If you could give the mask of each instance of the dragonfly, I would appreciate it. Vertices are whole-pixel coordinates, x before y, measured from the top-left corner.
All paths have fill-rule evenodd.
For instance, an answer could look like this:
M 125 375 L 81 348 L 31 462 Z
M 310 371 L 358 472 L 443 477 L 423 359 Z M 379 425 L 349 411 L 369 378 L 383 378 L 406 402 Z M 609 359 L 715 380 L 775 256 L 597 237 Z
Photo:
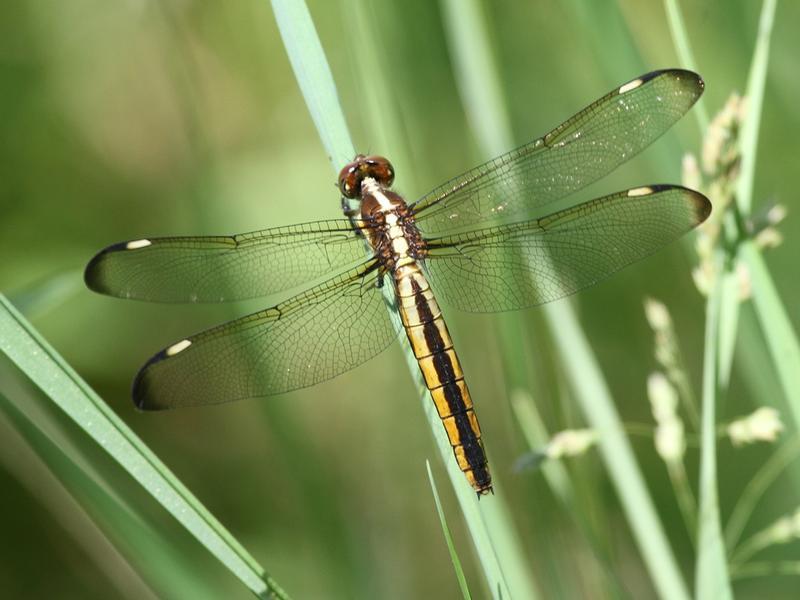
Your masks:
M 652 143 L 686 113 L 704 92 L 702 77 L 687 70 L 671 69 L 647 73 L 612 90 L 542 137 L 465 172 L 411 203 L 391 189 L 396 171 L 385 157 L 359 155 L 342 169 L 337 180 L 344 218 L 277 227 L 238 235 L 145 238 L 113 244 L 95 255 L 84 272 L 88 288 L 111 296 L 153 302 L 215 303 L 284 294 L 277 304 L 172 343 L 149 359 L 133 380 L 133 401 L 140 410 L 157 410 L 210 404 L 280 394 L 320 383 L 356 367 L 387 348 L 405 332 L 450 443 L 455 460 L 479 498 L 494 489 L 474 405 L 438 301 L 466 312 L 496 312 L 527 308 L 564 298 L 659 250 L 703 222 L 711 213 L 711 202 L 700 193 L 677 185 L 643 185 L 584 202 L 553 206 L 607 174 Z

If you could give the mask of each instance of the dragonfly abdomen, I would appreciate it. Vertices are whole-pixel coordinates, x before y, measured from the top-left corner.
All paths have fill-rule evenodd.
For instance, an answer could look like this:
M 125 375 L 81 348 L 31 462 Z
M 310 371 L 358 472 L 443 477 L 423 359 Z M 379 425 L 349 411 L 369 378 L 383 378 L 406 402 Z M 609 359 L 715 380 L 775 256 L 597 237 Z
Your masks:
M 416 262 L 412 261 L 394 269 L 394 280 L 402 322 L 423 375 L 445 429 L 458 464 L 477 494 L 485 494 L 492 491 L 491 478 L 481 438 L 480 428 L 469 391 L 464 380 L 462 369 L 437 302 L 424 275 Z

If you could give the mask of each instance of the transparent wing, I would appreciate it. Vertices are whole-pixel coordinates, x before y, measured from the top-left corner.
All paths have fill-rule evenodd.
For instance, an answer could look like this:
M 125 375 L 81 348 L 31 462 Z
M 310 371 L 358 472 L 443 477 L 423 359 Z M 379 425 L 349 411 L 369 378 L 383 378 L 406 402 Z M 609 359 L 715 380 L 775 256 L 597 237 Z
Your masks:
M 231 236 L 186 237 L 168 237 L 145 239 L 115 244 L 98 253 L 87 266 L 84 277 L 88 287 L 98 292 L 119 297 L 158 302 L 220 302 L 265 296 L 295 287 L 321 276 L 353 266 L 365 259 L 364 242 L 347 219 L 300 224 Z
M 677 186 L 649 186 L 609 195 L 536 220 L 494 227 L 428 241 L 429 255 L 424 263 L 435 292 L 454 307 L 471 312 L 491 312 L 517 309 L 538 305 L 564 297 L 599 281 L 628 265 L 654 252 L 704 221 L 710 213 L 711 205 L 707 198 L 697 192 Z
M 389 346 L 398 335 L 398 324 L 389 317 L 382 291 L 375 286 L 379 276 L 378 264 L 372 259 L 356 269 L 331 279 L 275 306 L 216 327 L 173 344 L 150 359 L 137 375 L 133 390 L 134 401 L 139 408 L 153 410 L 218 403 L 281 393 L 316 384 L 357 366 Z
M 614 90 L 586 108 L 543 137 L 477 167 L 435 189 L 412 206 L 420 229 L 423 233 L 441 235 L 482 223 L 488 219 L 519 220 L 534 218 L 541 215 L 534 212 L 539 207 L 567 196 L 604 176 L 649 145 L 685 114 L 700 96 L 704 86 L 702 79 L 695 73 L 682 70 L 666 70 L 649 73 Z

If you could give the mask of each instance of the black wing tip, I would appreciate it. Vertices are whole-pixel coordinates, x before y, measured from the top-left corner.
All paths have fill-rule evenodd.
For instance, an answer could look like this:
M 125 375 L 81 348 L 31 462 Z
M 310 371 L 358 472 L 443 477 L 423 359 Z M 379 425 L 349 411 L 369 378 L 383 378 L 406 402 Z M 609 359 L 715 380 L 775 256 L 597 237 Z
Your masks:
M 122 297 L 122 294 L 108 285 L 105 280 L 105 262 L 112 255 L 119 252 L 127 252 L 150 245 L 150 240 L 132 240 L 116 243 L 108 246 L 93 256 L 87 265 L 84 271 L 84 281 L 86 286 L 93 291 L 106 295 Z
M 681 191 L 692 206 L 695 219 L 695 226 L 702 224 L 710 215 L 713 207 L 709 199 L 703 194 L 693 189 L 678 185 L 655 185 L 650 186 L 655 191 L 665 191 L 668 189 L 675 189 Z
M 639 81 L 640 79 L 643 84 L 653 79 L 664 76 L 670 76 L 676 79 L 696 82 L 700 87 L 704 87 L 704 81 L 700 75 L 693 71 L 681 68 L 668 68 L 664 69 L 660 69 L 649 72 L 637 78 Z
M 704 194 L 688 188 L 683 188 L 688 192 L 688 196 L 693 204 L 694 212 L 698 225 L 706 221 L 706 220 L 711 214 L 713 207 L 711 202 Z
M 679 68 L 668 68 L 652 71 L 642 75 L 637 78 L 630 81 L 619 88 L 620 90 L 633 89 L 655 79 L 663 77 L 668 77 L 676 81 L 680 82 L 682 87 L 695 93 L 694 101 L 701 96 L 705 88 L 705 82 L 699 74 L 693 71 Z
M 681 191 L 688 201 L 692 206 L 695 219 L 694 226 L 699 225 L 705 221 L 711 214 L 713 206 L 709 199 L 703 194 L 695 190 L 680 185 L 668 184 L 651 184 L 646 186 L 629 190 L 625 193 L 630 197 L 647 195 L 648 196 L 657 194 L 663 192 L 677 190 Z
M 103 264 L 108 254 L 118 251 L 124 247 L 125 243 L 118 243 L 107 247 L 95 254 L 87 264 L 84 271 L 84 283 L 90 289 L 98 293 L 109 295 L 113 295 L 113 292 L 103 283 Z
M 132 385 L 132 396 L 135 407 L 141 411 L 149 412 L 165 410 L 171 407 L 160 401 L 149 378 L 149 369 L 154 365 L 170 357 L 165 349 L 150 358 L 144 366 L 140 369 L 135 378 Z

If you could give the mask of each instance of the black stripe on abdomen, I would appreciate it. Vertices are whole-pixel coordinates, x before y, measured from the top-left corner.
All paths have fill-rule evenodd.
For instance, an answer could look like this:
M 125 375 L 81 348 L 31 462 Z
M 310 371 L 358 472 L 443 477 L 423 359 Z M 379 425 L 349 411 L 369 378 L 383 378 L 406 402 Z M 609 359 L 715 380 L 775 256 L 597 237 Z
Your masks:
M 491 479 L 482 442 L 480 429 L 469 392 L 465 383 L 460 363 L 454 350 L 449 333 L 427 285 L 423 288 L 417 278 L 426 284 L 420 271 L 415 270 L 404 276 L 409 278 L 411 295 L 400 299 L 410 301 L 405 305 L 402 301 L 400 309 L 405 328 L 424 378 L 442 420 L 459 467 L 478 494 L 486 494 L 492 490 Z

